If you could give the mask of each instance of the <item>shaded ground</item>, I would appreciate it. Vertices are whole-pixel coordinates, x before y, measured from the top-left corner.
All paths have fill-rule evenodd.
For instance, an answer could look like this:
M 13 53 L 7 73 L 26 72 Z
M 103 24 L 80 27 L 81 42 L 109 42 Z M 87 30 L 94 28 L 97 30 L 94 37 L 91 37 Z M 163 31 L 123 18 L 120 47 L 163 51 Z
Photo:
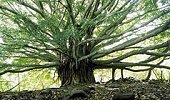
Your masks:
M 112 82 L 105 83 L 101 84 L 83 84 L 75 86 L 71 86 L 58 88 L 51 88 L 40 90 L 32 91 L 12 92 L 4 92 L 0 93 L 0 100 L 71 100 L 69 99 L 78 100 L 170 100 L 170 83 L 166 81 L 163 82 L 159 80 L 151 80 L 147 82 L 146 82 L 135 80 L 132 78 L 128 78 L 123 80 L 118 80 L 112 83 Z

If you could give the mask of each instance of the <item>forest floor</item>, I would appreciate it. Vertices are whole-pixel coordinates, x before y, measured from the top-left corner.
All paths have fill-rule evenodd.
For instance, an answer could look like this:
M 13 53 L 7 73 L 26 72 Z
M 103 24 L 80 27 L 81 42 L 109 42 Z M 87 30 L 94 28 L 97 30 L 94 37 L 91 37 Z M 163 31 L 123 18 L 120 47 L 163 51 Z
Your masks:
M 127 78 L 123 80 L 120 79 L 113 82 L 102 83 L 92 84 L 81 84 L 73 86 L 62 87 L 58 88 L 49 88 L 41 90 L 30 91 L 14 92 L 1 92 L 0 95 L 0 100 L 170 100 L 170 83 L 167 81 L 154 80 L 144 81 L 136 80 L 132 78 Z

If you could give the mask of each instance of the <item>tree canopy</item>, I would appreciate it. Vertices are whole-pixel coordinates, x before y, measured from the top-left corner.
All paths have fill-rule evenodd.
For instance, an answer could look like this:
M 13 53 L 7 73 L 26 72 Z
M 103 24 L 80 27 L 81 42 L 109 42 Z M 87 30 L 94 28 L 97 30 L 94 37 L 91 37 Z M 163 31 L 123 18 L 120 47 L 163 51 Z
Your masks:
M 1 57 L 0 75 L 10 72 L 15 73 L 23 72 L 35 69 L 50 68 L 57 68 L 61 79 L 64 80 L 63 84 L 70 84 L 72 81 L 67 81 L 70 77 L 66 75 L 68 70 L 72 73 L 72 77 L 73 83 L 78 80 L 80 82 L 92 81 L 91 76 L 87 77 L 87 79 L 79 78 L 73 78 L 83 73 L 86 75 L 91 75 L 90 71 L 85 68 L 87 67 L 92 69 L 113 68 L 124 69 L 134 71 L 142 71 L 154 68 L 163 68 L 170 69 L 169 65 L 162 65 L 161 63 L 165 60 L 169 59 L 170 53 L 169 54 L 170 48 L 169 49 L 170 41 L 169 37 L 170 27 L 170 4 L 168 0 L 1 0 L 0 9 L 0 35 L 2 40 L 0 45 Z M 127 61 L 128 58 L 138 55 L 149 55 L 140 61 Z M 150 68 L 138 70 L 129 69 L 134 66 L 146 66 Z M 78 70 L 80 74 L 73 74 Z M 11 64 L 7 61 L 11 59 Z M 88 66 L 83 67 L 84 63 Z M 64 70 L 65 71 L 60 73 L 60 70 Z M 68 77 L 62 77 L 62 75 Z

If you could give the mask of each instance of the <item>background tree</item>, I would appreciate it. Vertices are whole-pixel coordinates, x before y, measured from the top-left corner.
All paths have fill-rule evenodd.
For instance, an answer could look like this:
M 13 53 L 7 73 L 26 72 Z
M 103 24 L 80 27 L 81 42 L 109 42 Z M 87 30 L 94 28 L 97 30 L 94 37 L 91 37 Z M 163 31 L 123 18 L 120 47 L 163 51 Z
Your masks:
M 152 62 L 162 59 L 164 60 L 169 59 L 170 54 L 169 51 L 170 40 L 164 37 L 161 42 L 154 44 L 155 39 L 160 39 L 160 37 L 169 33 L 170 23 L 170 19 L 166 16 L 169 16 L 170 8 L 168 3 L 164 4 L 157 0 L 1 0 L 0 9 L 0 29 L 2 41 L 0 46 L 1 52 L 1 75 L 9 72 L 16 73 L 43 68 L 50 68 L 54 67 L 58 69 L 58 74 L 61 80 L 62 85 L 66 85 L 80 83 L 90 83 L 95 82 L 93 70 L 98 68 L 102 69 L 103 68 L 124 69 L 132 71 L 143 71 L 155 68 L 165 68 L 170 69 L 168 66 L 159 64 Z M 149 57 L 141 61 L 126 62 L 126 59 L 139 54 L 145 55 L 149 55 Z M 149 68 L 137 70 L 128 68 L 134 66 L 148 66 Z M 6 60 L 10 58 L 14 60 L 9 64 Z M 104 58 L 108 56 L 108 60 Z M 162 1 L 166 2 L 168 1 L 164 0 Z

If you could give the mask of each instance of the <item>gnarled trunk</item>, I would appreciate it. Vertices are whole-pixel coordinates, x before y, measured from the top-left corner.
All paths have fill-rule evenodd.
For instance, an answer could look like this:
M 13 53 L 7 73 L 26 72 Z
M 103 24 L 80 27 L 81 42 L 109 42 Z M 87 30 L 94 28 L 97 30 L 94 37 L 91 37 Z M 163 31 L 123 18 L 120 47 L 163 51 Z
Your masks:
M 68 85 L 82 83 L 94 83 L 95 81 L 94 75 L 93 73 L 93 69 L 91 63 L 87 62 L 88 61 L 83 61 L 75 63 L 73 60 L 67 60 L 65 64 L 61 65 L 58 71 L 58 75 L 59 75 L 61 81 L 61 85 L 63 86 Z

